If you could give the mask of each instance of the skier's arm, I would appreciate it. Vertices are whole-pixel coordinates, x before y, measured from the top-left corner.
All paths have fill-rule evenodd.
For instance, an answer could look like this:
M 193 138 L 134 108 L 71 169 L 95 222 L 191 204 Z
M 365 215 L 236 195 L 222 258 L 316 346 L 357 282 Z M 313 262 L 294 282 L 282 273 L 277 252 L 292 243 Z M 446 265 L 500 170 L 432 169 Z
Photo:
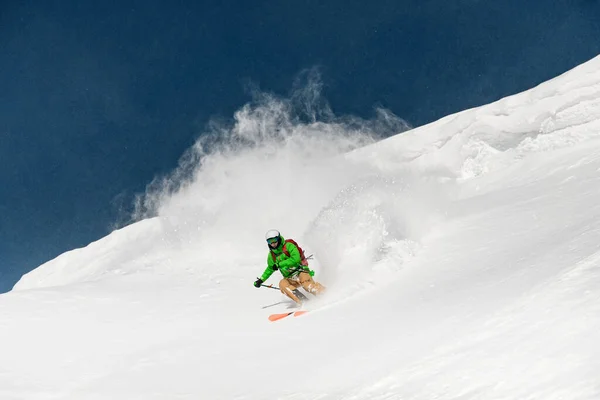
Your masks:
M 292 268 L 298 267 L 301 263 L 301 258 L 300 253 L 297 247 L 293 244 L 289 242 L 285 244 L 290 255 L 288 258 L 279 262 L 279 268 L 285 270 Z

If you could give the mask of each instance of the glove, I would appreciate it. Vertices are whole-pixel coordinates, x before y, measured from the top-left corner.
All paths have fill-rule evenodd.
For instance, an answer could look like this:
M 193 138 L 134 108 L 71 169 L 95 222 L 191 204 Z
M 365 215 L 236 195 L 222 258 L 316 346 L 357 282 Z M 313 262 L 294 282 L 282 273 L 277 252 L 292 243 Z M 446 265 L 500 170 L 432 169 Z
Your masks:
M 263 280 L 259 278 L 254 282 L 254 286 L 257 288 L 260 288 L 263 282 Z

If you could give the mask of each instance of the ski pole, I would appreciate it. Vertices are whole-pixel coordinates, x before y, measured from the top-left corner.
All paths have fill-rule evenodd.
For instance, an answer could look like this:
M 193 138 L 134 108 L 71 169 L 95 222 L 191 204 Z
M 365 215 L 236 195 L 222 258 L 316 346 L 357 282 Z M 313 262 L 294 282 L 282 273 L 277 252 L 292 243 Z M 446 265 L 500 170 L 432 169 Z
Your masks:
M 271 285 L 261 285 L 261 287 L 264 287 L 272 289 L 277 290 L 279 291 L 280 289 L 275 287 Z

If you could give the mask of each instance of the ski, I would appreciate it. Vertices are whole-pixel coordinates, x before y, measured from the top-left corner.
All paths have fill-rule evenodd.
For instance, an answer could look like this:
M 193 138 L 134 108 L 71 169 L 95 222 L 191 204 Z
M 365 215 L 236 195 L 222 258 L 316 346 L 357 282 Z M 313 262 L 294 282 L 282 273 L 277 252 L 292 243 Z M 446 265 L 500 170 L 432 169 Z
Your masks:
M 268 319 L 271 321 L 276 321 L 284 318 L 292 314 L 294 314 L 293 310 L 292 312 L 290 312 L 274 314 L 269 315 Z
M 303 311 L 295 311 L 283 313 L 273 314 L 272 314 L 267 318 L 271 321 L 276 321 L 287 317 L 293 314 L 295 318 L 296 317 L 297 317 L 305 314 L 309 312 L 307 311 L 301 310 Z
M 294 317 L 297 317 L 305 314 L 309 312 L 305 310 L 302 311 L 298 311 L 294 312 Z

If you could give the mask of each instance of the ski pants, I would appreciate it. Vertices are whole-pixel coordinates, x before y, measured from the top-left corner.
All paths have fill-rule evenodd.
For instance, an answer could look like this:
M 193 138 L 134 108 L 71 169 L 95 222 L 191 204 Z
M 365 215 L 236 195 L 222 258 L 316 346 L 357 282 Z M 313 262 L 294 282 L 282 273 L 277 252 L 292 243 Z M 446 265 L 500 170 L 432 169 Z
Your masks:
M 301 300 L 292 292 L 300 287 L 301 287 L 311 294 L 316 295 L 323 293 L 325 291 L 325 287 L 319 283 L 314 281 L 310 274 L 305 272 L 301 272 L 296 276 L 282 279 L 279 284 L 281 292 L 296 302 L 296 303 L 301 304 Z

